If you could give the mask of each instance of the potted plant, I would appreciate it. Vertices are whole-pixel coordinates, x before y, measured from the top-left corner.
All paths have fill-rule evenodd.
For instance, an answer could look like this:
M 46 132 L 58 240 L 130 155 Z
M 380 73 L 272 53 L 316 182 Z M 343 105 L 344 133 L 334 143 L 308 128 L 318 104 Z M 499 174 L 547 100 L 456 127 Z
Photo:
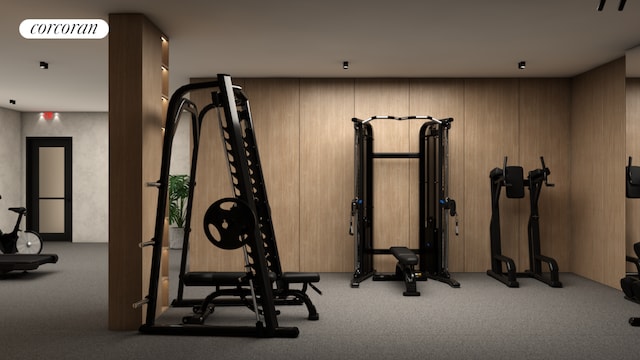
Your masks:
M 186 213 L 186 207 L 188 199 L 190 179 L 188 175 L 169 175 L 169 224 L 174 226 L 170 228 L 170 248 L 179 249 L 183 246 L 182 245 L 184 234 L 184 228 Z

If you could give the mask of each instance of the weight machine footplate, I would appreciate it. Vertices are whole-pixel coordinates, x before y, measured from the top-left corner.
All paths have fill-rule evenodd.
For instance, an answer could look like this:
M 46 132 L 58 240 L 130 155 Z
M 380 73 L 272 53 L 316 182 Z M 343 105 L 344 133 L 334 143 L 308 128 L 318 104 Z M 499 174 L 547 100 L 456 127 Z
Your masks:
M 265 329 L 262 324 L 258 323 L 255 327 L 247 326 L 220 326 L 198 325 L 143 325 L 138 329 L 142 334 L 161 335 L 174 335 L 197 336 L 215 336 L 238 337 L 275 338 L 297 338 L 300 330 L 296 327 L 278 327 L 274 329 Z
M 444 283 L 448 284 L 450 287 L 455 288 L 460 288 L 460 283 L 454 279 L 447 275 L 441 275 L 435 274 L 433 275 L 427 274 L 427 277 L 434 280 Z

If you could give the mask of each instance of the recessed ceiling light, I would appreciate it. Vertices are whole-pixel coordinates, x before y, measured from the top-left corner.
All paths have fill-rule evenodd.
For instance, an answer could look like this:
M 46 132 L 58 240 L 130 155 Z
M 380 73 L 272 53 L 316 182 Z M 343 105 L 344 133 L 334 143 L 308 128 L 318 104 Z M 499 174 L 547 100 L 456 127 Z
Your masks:
M 526 68 L 526 62 L 524 61 L 520 61 L 518 64 L 518 69 L 522 69 L 521 70 Z
M 15 105 L 16 104 L 16 100 L 10 99 L 9 102 L 11 105 Z
M 343 61 L 343 69 L 345 70 L 349 69 L 349 61 Z
M 40 61 L 40 63 L 39 67 L 42 69 L 48 69 L 49 65 L 48 63 L 44 61 Z
M 619 7 L 618 6 L 618 11 L 623 11 L 624 9 L 625 3 L 626 5 L 626 0 L 620 0 Z
M 605 5 L 606 0 L 600 0 L 599 4 L 597 8 L 598 11 L 602 11 Z

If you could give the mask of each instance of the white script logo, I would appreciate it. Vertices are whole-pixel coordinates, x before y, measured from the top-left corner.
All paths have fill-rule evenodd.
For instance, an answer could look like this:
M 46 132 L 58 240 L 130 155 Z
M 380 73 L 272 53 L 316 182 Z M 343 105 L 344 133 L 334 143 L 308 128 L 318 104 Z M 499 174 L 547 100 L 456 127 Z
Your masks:
M 19 27 L 20 34 L 26 39 L 102 39 L 109 33 L 109 26 L 106 21 L 99 19 L 27 19 L 22 21 Z

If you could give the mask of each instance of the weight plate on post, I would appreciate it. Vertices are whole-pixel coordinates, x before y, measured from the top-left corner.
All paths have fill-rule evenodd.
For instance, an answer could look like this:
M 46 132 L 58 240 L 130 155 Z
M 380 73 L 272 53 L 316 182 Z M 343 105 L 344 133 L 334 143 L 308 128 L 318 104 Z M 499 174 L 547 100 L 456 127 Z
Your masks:
M 254 234 L 256 223 L 256 218 L 252 210 L 247 203 L 239 199 L 233 198 L 222 198 L 213 203 L 207 210 L 204 216 L 204 230 L 205 234 L 211 243 L 217 247 L 229 250 L 237 249 L 245 245 Z

